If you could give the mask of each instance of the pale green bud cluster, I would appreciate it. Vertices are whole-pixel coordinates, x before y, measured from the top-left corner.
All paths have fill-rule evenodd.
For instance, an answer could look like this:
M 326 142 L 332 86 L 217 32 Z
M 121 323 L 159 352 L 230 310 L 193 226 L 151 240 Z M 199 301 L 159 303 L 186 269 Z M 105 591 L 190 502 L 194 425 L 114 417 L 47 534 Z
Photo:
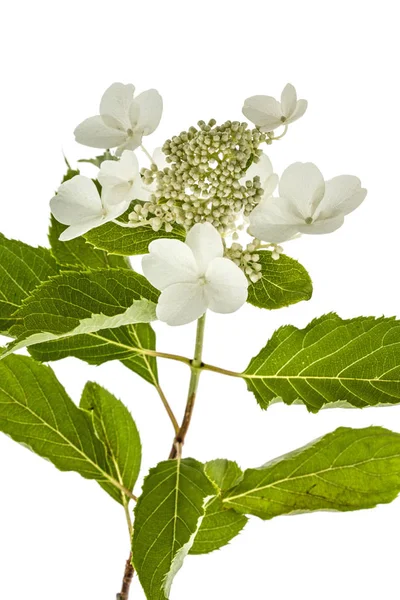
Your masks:
M 258 177 L 244 183 L 240 181 L 245 176 L 247 169 L 253 161 L 257 162 L 262 152 L 258 146 L 266 140 L 266 135 L 257 129 L 249 130 L 246 123 L 228 121 L 217 127 L 214 119 L 207 123 L 199 121 L 198 128 L 192 127 L 167 141 L 163 147 L 168 166 L 161 171 L 154 165 L 149 169 L 142 169 L 142 175 L 144 184 L 155 188 L 149 202 L 139 206 L 130 217 L 131 222 L 139 224 L 150 223 L 157 230 L 164 226 L 168 232 L 174 223 L 184 226 L 188 230 L 195 224 L 201 222 L 209 222 L 224 236 L 236 231 L 238 216 L 248 215 L 262 198 L 263 191 Z
M 236 242 L 231 245 L 231 247 L 226 249 L 225 256 L 230 259 L 243 270 L 250 282 L 255 283 L 261 279 L 262 275 L 261 271 L 262 267 L 259 262 L 260 258 L 259 249 L 261 245 L 261 241 L 254 238 L 244 249 L 241 244 Z

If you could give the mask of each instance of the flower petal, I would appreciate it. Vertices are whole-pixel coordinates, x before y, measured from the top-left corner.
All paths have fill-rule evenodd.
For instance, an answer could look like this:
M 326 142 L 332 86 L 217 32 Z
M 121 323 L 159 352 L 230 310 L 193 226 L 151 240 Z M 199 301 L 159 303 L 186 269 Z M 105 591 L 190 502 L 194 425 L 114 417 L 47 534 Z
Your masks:
M 130 205 L 130 199 L 121 200 L 119 203 L 117 203 L 107 205 L 103 202 L 105 204 L 106 212 L 103 216 L 103 222 L 106 223 L 113 220 L 117 218 L 123 214 L 127 211 Z
M 304 223 L 305 224 L 300 225 L 298 231 L 304 234 L 325 234 L 330 233 L 336 230 L 342 226 L 344 222 L 344 216 L 339 216 L 337 217 L 318 220 L 308 225 Z
M 142 268 L 145 276 L 153 286 L 162 291 L 169 286 L 179 283 L 194 283 L 198 281 L 199 275 L 197 265 L 192 252 L 185 243 L 178 240 L 162 239 L 157 239 L 149 244 L 149 254 L 145 255 L 142 260 Z
M 139 172 L 139 166 L 137 158 L 134 152 L 126 150 L 122 154 L 120 160 L 107 160 L 102 163 L 97 177 L 102 186 L 111 186 L 134 181 L 136 178 L 140 177 Z
M 283 90 L 281 96 L 281 106 L 282 114 L 287 118 L 291 117 L 295 110 L 297 105 L 297 96 L 296 91 L 293 85 L 288 83 Z
M 205 284 L 195 283 L 177 283 L 166 288 L 161 294 L 157 306 L 156 312 L 158 319 L 165 322 L 170 325 L 174 326 L 186 324 L 196 320 L 206 312 L 207 306 L 205 294 Z
M 90 179 L 81 175 L 77 175 L 60 186 L 56 195 L 51 199 L 50 204 L 51 211 L 55 218 L 61 223 L 67 225 L 71 225 L 94 218 L 102 215 L 102 205 L 99 193 L 93 181 Z
M 264 132 L 272 131 L 274 129 L 282 125 L 281 116 L 282 118 L 282 113 L 280 104 L 274 97 L 259 95 L 257 96 L 253 96 L 245 100 L 245 101 L 242 111 L 244 115 Z
M 116 156 L 122 156 L 123 152 L 127 150 L 132 151 L 136 149 L 140 146 L 142 142 L 143 132 L 137 131 L 131 136 L 127 137 L 125 142 L 118 147 L 115 152 Z
M 186 239 L 186 244 L 191 250 L 198 266 L 199 273 L 204 274 L 211 261 L 217 257 L 223 257 L 223 245 L 221 236 L 219 233 L 210 223 L 206 222 L 207 223 L 199 223 L 193 226 L 188 233 Z
M 313 216 L 317 206 L 324 196 L 325 186 L 324 180 L 322 175 L 318 168 L 312 163 L 302 163 L 298 162 L 291 165 L 284 171 L 280 180 L 279 189 L 279 195 L 288 199 L 292 202 L 293 210 L 304 220 Z
M 297 120 L 304 115 L 308 105 L 307 101 L 303 99 L 299 100 L 298 101 L 296 107 L 294 111 L 291 116 L 287 119 L 286 123 L 291 123 Z
M 249 218 L 251 235 L 253 235 L 257 238 L 272 243 L 280 243 L 289 240 L 299 231 L 299 227 L 304 221 L 293 209 L 291 201 L 286 198 L 281 198 L 269 197 L 262 200 L 250 214 Z
M 110 127 L 106 125 L 100 116 L 95 116 L 87 119 L 77 126 L 74 132 L 75 138 L 78 143 L 91 147 L 104 149 L 113 148 L 123 143 L 126 139 L 126 133 Z
M 143 132 L 143 135 L 150 135 L 157 127 L 161 119 L 163 107 L 163 103 L 161 95 L 154 89 L 150 89 L 138 95 L 134 101 L 139 107 L 139 117 L 136 126 L 137 129 Z
M 111 207 L 116 206 L 124 202 L 130 203 L 133 198 L 132 191 L 132 185 L 126 182 L 122 182 L 116 185 L 106 186 L 102 187 L 102 196 L 103 204 L 108 207 L 109 210 L 112 210 Z
M 333 178 L 325 183 L 325 195 L 318 208 L 316 218 L 328 219 L 328 218 L 347 215 L 358 207 L 362 203 L 366 196 L 367 190 L 361 187 L 361 182 L 357 177 L 348 175 L 344 175 Z
M 206 294 L 208 306 L 212 311 L 219 313 L 230 313 L 239 309 L 246 301 L 248 293 L 248 281 L 242 270 L 230 260 L 226 258 L 216 258 L 210 264 L 206 274 Z
M 59 241 L 68 241 L 74 239 L 83 235 L 89 231 L 103 224 L 104 220 L 102 216 L 94 217 L 91 219 L 80 221 L 79 223 L 71 225 L 64 230 L 59 237 Z
M 279 178 L 277 174 L 273 173 L 264 183 L 263 185 L 264 197 L 269 197 L 272 195 L 276 188 L 279 182 Z
M 152 158 L 154 163 L 155 163 L 159 170 L 163 170 L 165 168 L 170 166 L 166 159 L 166 156 L 161 147 L 159 147 L 154 150 Z
M 131 126 L 129 115 L 129 112 L 132 101 L 135 88 L 132 84 L 124 84 L 117 82 L 111 85 L 104 93 L 100 104 L 100 114 L 106 124 L 122 130 L 126 132 Z
M 273 172 L 272 164 L 268 156 L 264 153 L 259 157 L 259 162 L 253 162 L 249 168 L 247 169 L 246 174 L 241 180 L 242 181 L 253 180 L 254 177 L 258 176 L 260 179 L 263 188 L 263 183 L 270 177 Z

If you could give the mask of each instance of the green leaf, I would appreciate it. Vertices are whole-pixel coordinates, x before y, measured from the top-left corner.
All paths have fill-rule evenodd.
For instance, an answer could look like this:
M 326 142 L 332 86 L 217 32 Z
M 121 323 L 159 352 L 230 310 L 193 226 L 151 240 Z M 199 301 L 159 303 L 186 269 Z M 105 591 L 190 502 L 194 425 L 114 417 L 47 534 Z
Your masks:
M 119 483 L 125 488 L 132 491 L 139 474 L 141 462 L 141 444 L 139 434 L 134 421 L 129 411 L 124 404 L 109 392 L 98 384 L 93 382 L 88 382 L 83 391 L 80 403 L 80 408 L 90 412 L 96 434 L 105 446 L 109 460 L 112 464 Z M 128 502 L 125 494 L 121 492 L 122 503 Z
M 0 333 L 8 334 L 10 329 L 15 323 L 14 313 L 37 286 L 59 272 L 56 262 L 47 249 L 32 247 L 19 241 L 11 240 L 0 234 Z
M 82 236 L 69 241 L 60 241 L 59 237 L 66 227 L 60 223 L 52 216 L 49 232 L 49 241 L 51 246 L 52 254 L 60 265 L 78 268 L 86 267 L 91 269 L 102 268 L 118 268 L 129 269 L 130 266 L 127 260 L 123 257 L 109 254 L 102 250 L 98 250 L 86 241 Z
M 133 562 L 148 600 L 163 600 L 168 599 L 173 578 L 182 565 L 184 559 L 191 547 L 204 515 L 206 502 L 215 495 L 214 487 L 205 475 L 203 465 L 192 458 L 163 461 L 151 470 L 144 482 L 143 490 L 135 509 L 135 524 L 132 544 Z
M 152 383 L 157 383 L 157 369 L 155 359 L 138 353 L 141 348 L 153 349 L 155 342 L 154 334 L 149 325 L 143 322 L 155 319 L 155 306 L 159 293 L 144 277 L 132 271 L 112 269 L 104 269 L 90 272 L 66 272 L 50 280 L 35 290 L 33 294 L 23 305 L 16 316 L 18 320 L 11 333 L 18 339 L 9 350 L 15 350 L 19 347 L 30 345 L 30 353 L 37 359 L 44 362 L 61 359 L 67 356 L 74 356 L 92 364 L 101 364 L 110 360 L 122 360 L 125 365 Z M 141 321 L 138 325 L 126 325 Z M 57 339 L 43 343 L 37 342 Z
M 85 235 L 85 239 L 96 248 L 104 250 L 109 253 L 124 256 L 130 256 L 144 254 L 148 253 L 148 246 L 154 239 L 165 238 L 176 239 L 185 241 L 186 233 L 183 227 L 175 226 L 172 232 L 168 233 L 164 230 L 155 232 L 150 225 L 146 225 L 133 228 L 122 227 L 114 223 L 110 222 L 90 231 Z M 136 200 L 130 207 L 126 213 L 119 218 L 119 221 L 128 222 L 128 216 L 136 202 Z
M 326 405 L 337 402 L 337 406 L 359 407 L 394 404 L 400 403 L 400 322 L 392 318 L 361 317 L 345 321 L 334 314 L 328 314 L 313 321 L 304 329 L 288 326 L 279 328 L 258 355 L 252 359 L 243 376 L 246 380 L 249 390 L 253 391 L 260 406 L 265 409 L 276 398 L 288 404 L 295 402 L 304 403 L 311 412 L 316 412 Z
M 235 510 L 225 507 L 220 497 L 216 497 L 207 504 L 205 515 L 190 551 L 190 554 L 200 554 L 209 553 L 218 549 L 226 545 L 241 532 L 248 520 L 244 515 L 237 513 Z
M 259 263 L 262 267 L 261 273 L 262 277 L 258 282 L 249 284 L 248 293 L 248 302 L 260 308 L 276 309 L 291 305 L 301 301 L 310 299 L 313 291 L 312 283 L 309 275 L 303 266 L 295 260 L 285 255 L 281 255 L 278 260 L 273 260 L 271 251 L 260 251 L 259 256 L 260 256 Z
M 219 492 L 228 490 L 238 484 L 243 476 L 243 472 L 237 464 L 236 462 L 225 459 L 216 459 L 205 463 L 205 472 L 207 476 L 216 486 Z
M 254 515 L 264 519 L 270 519 L 278 515 L 323 510 L 347 511 L 372 508 L 381 503 L 388 503 L 395 499 L 400 491 L 400 434 L 378 427 L 371 427 L 362 429 L 341 428 L 300 449 L 272 461 L 257 469 L 247 469 L 239 485 L 227 492 L 223 500 L 223 504 L 241 513 Z
M 201 524 L 190 552 L 192 554 L 198 554 L 211 552 L 220 548 L 229 543 L 235 536 L 239 534 L 247 522 L 247 518 L 231 509 L 225 507 L 221 499 L 218 495 L 207 504 L 205 516 Z M 243 474 L 240 468 L 235 462 L 222 459 L 216 459 L 205 464 L 205 472 L 208 477 L 216 487 L 219 494 L 235 486 L 241 481 Z
M 96 480 L 116 501 L 121 502 L 121 485 L 116 477 L 114 469 L 107 456 L 105 447 L 95 434 L 91 417 L 87 412 L 79 409 L 71 400 L 49 367 L 36 363 L 32 358 L 13 355 L 0 362 L 0 430 L 16 441 L 27 446 L 37 454 L 49 460 L 61 471 L 75 471 L 85 478 Z

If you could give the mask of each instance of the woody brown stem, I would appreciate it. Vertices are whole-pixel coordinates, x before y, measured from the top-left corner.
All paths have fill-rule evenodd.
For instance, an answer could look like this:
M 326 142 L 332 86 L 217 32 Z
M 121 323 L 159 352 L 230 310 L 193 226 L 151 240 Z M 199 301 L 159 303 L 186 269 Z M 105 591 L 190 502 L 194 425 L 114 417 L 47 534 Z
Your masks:
M 116 600 L 128 600 L 130 587 L 133 577 L 134 573 L 134 569 L 132 563 L 132 554 L 130 554 L 129 558 L 126 562 L 121 591 L 121 592 L 117 594 Z

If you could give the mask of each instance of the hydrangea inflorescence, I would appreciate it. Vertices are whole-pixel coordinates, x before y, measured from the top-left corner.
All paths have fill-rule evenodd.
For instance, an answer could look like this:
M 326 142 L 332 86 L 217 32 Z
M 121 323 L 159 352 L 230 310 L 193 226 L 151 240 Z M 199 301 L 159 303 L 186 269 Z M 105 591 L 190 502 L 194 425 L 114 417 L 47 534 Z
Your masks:
M 215 120 L 202 121 L 168 140 L 151 156 L 142 144 L 143 137 L 152 133 L 160 121 L 163 106 L 161 97 L 155 89 L 134 96 L 135 88 L 130 84 L 114 83 L 105 92 L 100 104 L 100 115 L 87 119 L 75 129 L 77 142 L 98 148 L 117 147 L 113 156 L 108 149 L 102 160 L 93 163 L 100 167 L 97 182 L 102 189 L 100 195 L 90 179 L 79 176 L 63 184 L 51 204 L 54 216 L 69 228 L 62 234 L 62 239 L 71 239 L 111 221 L 121 227 L 136 229 L 144 227 L 150 228 L 162 238 L 183 227 L 187 234 L 197 225 L 211 226 L 220 237 L 224 256 L 245 274 L 248 284 L 256 284 L 262 277 L 261 252 L 269 249 L 274 260 L 278 259 L 283 250 L 278 244 L 306 234 L 332 233 L 343 224 L 345 216 L 357 208 L 364 200 L 366 193 L 357 177 L 344 175 L 325 181 L 319 169 L 312 163 L 294 163 L 285 170 L 279 182 L 278 194 L 274 195 L 279 179 L 262 147 L 282 138 L 286 134 L 289 125 L 301 117 L 307 109 L 307 100 L 298 100 L 295 88 L 290 83 L 284 87 L 280 102 L 269 96 L 253 96 L 245 100 L 242 113 L 253 123 L 254 129 L 245 122 L 229 120 L 218 126 Z M 175 274 L 191 291 L 196 280 L 206 287 L 197 290 L 198 310 L 203 306 L 218 306 L 218 312 L 230 311 L 230 303 L 221 306 L 213 299 L 202 269 L 198 278 L 191 262 L 188 274 Z M 182 261 L 187 249 L 176 250 L 182 242 L 167 240 L 163 244 L 163 252 L 170 253 L 170 269 L 174 270 L 173 262 Z M 149 167 L 140 168 L 134 152 L 139 146 L 150 161 Z M 222 276 L 226 285 L 235 289 L 237 272 L 228 270 Z M 207 230 L 199 228 L 205 241 L 201 247 L 207 246 Z M 244 230 L 249 238 L 243 243 L 239 235 Z M 275 135 L 275 129 L 283 128 L 281 135 Z

